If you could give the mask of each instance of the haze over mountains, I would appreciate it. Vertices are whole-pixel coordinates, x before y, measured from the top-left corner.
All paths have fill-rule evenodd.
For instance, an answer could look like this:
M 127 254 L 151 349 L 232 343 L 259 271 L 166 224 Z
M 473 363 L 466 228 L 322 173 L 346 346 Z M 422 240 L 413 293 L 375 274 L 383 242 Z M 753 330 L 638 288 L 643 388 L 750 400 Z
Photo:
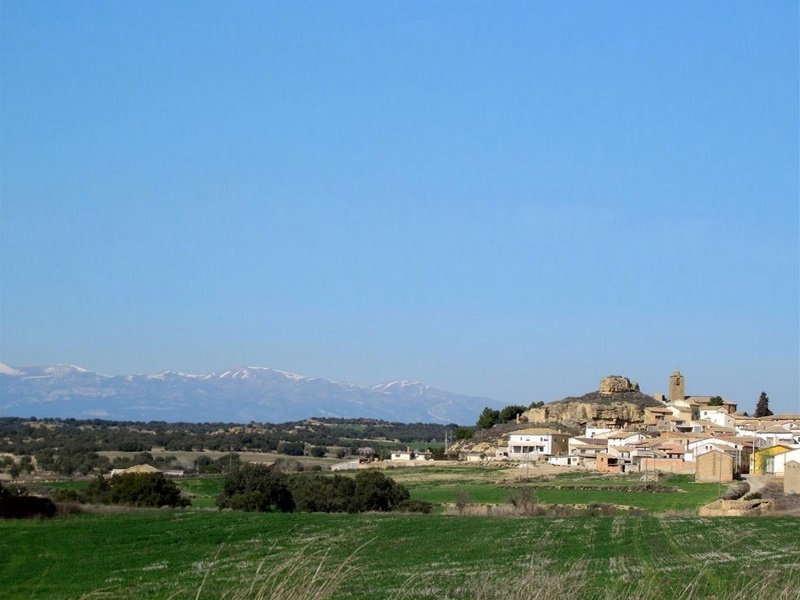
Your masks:
M 16 368 L 0 363 L 0 416 L 78 418 L 147 421 L 152 420 L 196 422 L 286 422 L 314 417 L 373 418 L 399 422 L 427 422 L 472 424 L 485 406 L 499 407 L 498 402 L 487 398 L 466 396 L 435 389 L 416 381 L 393 381 L 369 387 L 304 376 L 263 367 L 246 367 L 199 375 L 167 371 L 159 373 L 109 376 L 72 365 L 60 365 Z

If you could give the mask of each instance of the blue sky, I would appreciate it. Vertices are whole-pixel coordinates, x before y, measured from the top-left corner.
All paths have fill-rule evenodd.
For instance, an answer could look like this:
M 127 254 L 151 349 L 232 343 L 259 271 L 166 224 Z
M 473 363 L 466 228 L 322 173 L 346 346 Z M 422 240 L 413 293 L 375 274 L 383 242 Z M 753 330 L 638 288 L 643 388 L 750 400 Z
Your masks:
M 800 412 L 798 3 L 503 2 L 5 2 L 0 9 L 0 361 L 16 366 L 69 362 L 111 374 L 168 370 L 204 372 L 251 364 L 363 384 L 413 378 L 446 390 L 496 398 L 501 404 L 554 400 L 596 389 L 601 376 L 618 373 L 638 380 L 646 393 L 663 392 L 676 364 L 687 378 L 687 394 L 722 394 L 751 412 L 762 389 L 768 392 L 773 410 Z

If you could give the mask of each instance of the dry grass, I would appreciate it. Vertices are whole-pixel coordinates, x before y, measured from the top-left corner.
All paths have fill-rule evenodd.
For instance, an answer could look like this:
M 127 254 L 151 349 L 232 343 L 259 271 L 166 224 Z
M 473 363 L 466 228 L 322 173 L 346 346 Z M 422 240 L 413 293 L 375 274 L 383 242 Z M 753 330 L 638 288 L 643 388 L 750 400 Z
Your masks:
M 800 600 L 800 571 L 795 572 L 789 582 L 774 573 L 763 573 L 743 587 L 732 589 L 713 582 L 710 564 L 702 567 L 691 581 L 679 588 L 671 587 L 666 594 L 664 572 L 649 571 L 629 576 L 626 583 L 613 583 L 605 587 L 589 576 L 589 565 L 579 560 L 566 572 L 554 573 L 552 563 L 532 562 L 515 572 L 502 574 L 490 571 L 472 574 L 450 588 L 444 588 L 423 576 L 411 576 L 406 584 L 388 597 L 392 600 L 415 600 L 421 598 L 435 598 L 439 600 L 644 600 L 662 600 L 666 597 L 681 600 Z M 338 565 L 329 559 L 329 550 L 298 552 L 271 568 L 266 557 L 259 562 L 251 576 L 221 592 L 208 585 L 213 578 L 213 568 L 218 555 L 210 563 L 204 579 L 194 594 L 186 595 L 187 589 L 175 594 L 169 600 L 192 597 L 196 600 L 204 598 L 219 598 L 223 600 L 326 600 L 337 597 L 351 597 L 346 591 L 348 580 L 358 575 L 357 556 L 367 543 Z
M 347 579 L 354 575 L 357 570 L 356 557 L 368 543 L 360 547 L 342 562 L 334 565 L 329 559 L 329 550 L 311 551 L 307 548 L 293 554 L 275 566 L 268 566 L 268 557 L 264 558 L 258 563 L 252 576 L 241 583 L 222 592 L 210 591 L 206 594 L 206 586 L 222 547 L 219 548 L 194 596 L 194 600 L 199 600 L 206 597 L 224 600 L 324 600 L 332 597 Z M 177 594 L 171 598 L 178 598 Z

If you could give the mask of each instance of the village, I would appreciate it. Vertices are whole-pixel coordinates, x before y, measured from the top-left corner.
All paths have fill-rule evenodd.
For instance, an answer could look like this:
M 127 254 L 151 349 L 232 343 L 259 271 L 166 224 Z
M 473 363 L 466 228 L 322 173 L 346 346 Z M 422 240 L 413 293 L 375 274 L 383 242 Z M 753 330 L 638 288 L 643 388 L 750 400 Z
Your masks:
M 504 434 L 495 442 L 459 448 L 459 460 L 470 462 L 493 461 L 517 461 L 521 468 L 542 464 L 616 474 L 647 473 L 668 473 L 694 475 L 696 482 L 730 482 L 744 475 L 783 477 L 785 494 L 800 494 L 800 413 L 754 417 L 738 410 L 737 404 L 717 396 L 685 395 L 685 378 L 677 368 L 669 378 L 669 393 L 653 395 L 653 406 L 644 406 L 641 420 L 613 418 L 587 420 L 583 435 L 571 435 L 554 427 L 523 427 L 526 422 L 538 423 L 546 416 L 547 408 L 535 408 L 516 417 L 519 428 Z M 626 393 L 638 393 L 638 384 L 620 376 L 610 376 L 602 379 L 599 393 L 610 398 L 624 398 Z M 430 459 L 428 455 L 408 450 L 392 452 L 393 462 L 413 463 Z

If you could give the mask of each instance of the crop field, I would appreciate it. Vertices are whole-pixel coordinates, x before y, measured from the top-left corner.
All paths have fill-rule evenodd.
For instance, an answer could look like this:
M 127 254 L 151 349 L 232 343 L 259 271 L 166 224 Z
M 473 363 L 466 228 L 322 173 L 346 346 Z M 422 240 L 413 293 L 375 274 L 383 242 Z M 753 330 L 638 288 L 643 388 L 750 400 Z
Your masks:
M 800 597 L 800 521 L 794 518 L 726 519 L 634 517 L 505 518 L 428 515 L 265 514 L 191 510 L 153 510 L 108 514 L 79 514 L 46 521 L 0 521 L 0 596 L 10 598 L 60 599 L 65 598 L 294 598 L 377 599 L 469 598 L 645 599 L 654 598 L 793 599 Z
M 635 507 L 652 513 L 675 512 L 695 512 L 698 508 L 715 500 L 728 485 L 694 483 L 689 476 L 671 476 L 662 485 L 668 490 L 656 491 L 634 490 L 645 486 L 640 476 L 611 476 L 582 471 L 564 471 L 542 475 L 539 470 L 512 469 L 482 466 L 450 466 L 446 467 L 415 467 L 389 470 L 387 474 L 410 489 L 412 498 L 439 504 L 461 502 L 488 504 L 506 504 L 512 494 L 521 489 L 530 488 L 537 502 L 545 504 L 579 504 L 602 503 Z
M 690 477 L 680 476 L 670 478 L 664 485 L 671 490 L 656 492 L 635 491 L 628 488 L 642 485 L 641 478 L 605 476 L 590 472 L 567 472 L 545 477 L 525 478 L 515 469 L 505 469 L 482 466 L 448 465 L 388 469 L 385 473 L 409 488 L 412 498 L 439 504 L 469 503 L 482 504 L 507 504 L 514 493 L 523 488 L 531 488 L 536 502 L 546 504 L 580 504 L 601 503 L 635 507 L 651 513 L 678 512 L 694 513 L 699 507 L 715 500 L 726 487 L 715 484 L 695 484 Z M 215 497 L 221 491 L 222 476 L 212 475 L 175 479 L 183 492 L 188 495 L 194 508 L 215 508 Z M 47 487 L 81 490 L 89 481 L 48 482 Z

